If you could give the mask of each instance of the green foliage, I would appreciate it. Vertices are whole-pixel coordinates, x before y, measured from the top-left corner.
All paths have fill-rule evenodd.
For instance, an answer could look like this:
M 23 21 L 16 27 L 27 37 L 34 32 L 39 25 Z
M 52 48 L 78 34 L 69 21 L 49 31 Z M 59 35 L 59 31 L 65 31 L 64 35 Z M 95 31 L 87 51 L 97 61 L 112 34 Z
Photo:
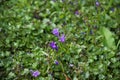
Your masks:
M 103 27 L 101 28 L 101 32 L 105 39 L 103 41 L 105 45 L 109 48 L 114 49 L 116 49 L 115 41 L 113 35 L 107 28 Z
M 3 80 L 65 80 L 65 78 L 71 78 L 71 80 L 120 80 L 120 26 L 119 28 L 120 22 L 120 5 L 119 7 L 120 1 L 118 0 L 99 0 L 100 5 L 96 7 L 95 0 L 0 0 L 0 58 L 0 79 Z M 54 28 L 58 28 L 61 36 L 63 32 L 66 38 L 64 43 L 60 42 L 58 37 L 57 37 L 51 33 Z M 52 49 L 49 45 L 51 41 L 55 41 L 58 47 L 58 51 Z M 40 73 L 40 75 L 36 77 L 32 76 L 32 71 L 36 71 L 37 69 Z M 54 64 L 56 59 L 59 63 L 58 65 Z

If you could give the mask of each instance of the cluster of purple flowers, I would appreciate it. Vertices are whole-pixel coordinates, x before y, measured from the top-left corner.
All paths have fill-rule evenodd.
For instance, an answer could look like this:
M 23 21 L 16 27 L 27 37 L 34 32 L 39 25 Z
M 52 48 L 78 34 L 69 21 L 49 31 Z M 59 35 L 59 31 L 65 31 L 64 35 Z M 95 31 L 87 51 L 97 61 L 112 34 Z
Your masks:
M 60 42 L 65 42 L 65 35 L 63 33 L 60 37 L 59 29 L 58 28 L 54 28 L 56 29 L 53 29 L 52 33 L 56 36 L 58 37 Z
M 60 37 L 59 29 L 57 28 L 56 28 L 52 30 L 52 34 L 54 34 L 57 38 L 58 36 L 59 41 L 63 43 L 64 41 L 65 43 L 65 35 L 63 33 Z M 53 49 L 58 50 L 58 46 L 57 46 L 56 42 L 52 41 L 51 43 L 50 41 L 50 47 Z
M 61 34 L 60 36 L 59 28 L 55 28 L 52 30 L 52 34 L 56 36 L 59 40 L 60 42 L 64 43 L 65 41 L 65 34 Z M 51 41 L 49 45 L 52 49 L 57 51 L 58 49 L 58 47 L 56 43 L 57 42 Z M 59 63 L 56 59 L 54 62 L 57 66 Z

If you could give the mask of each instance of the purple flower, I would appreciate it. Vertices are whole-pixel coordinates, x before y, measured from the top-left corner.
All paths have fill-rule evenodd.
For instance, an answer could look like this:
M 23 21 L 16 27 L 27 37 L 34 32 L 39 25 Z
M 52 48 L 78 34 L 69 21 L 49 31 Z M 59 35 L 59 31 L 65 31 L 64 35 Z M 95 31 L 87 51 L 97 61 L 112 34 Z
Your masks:
M 58 48 L 56 44 L 56 42 L 52 42 L 54 41 L 50 42 L 50 47 L 53 49 L 58 50 Z
M 79 10 L 75 11 L 75 15 L 79 15 L 79 11 L 77 11 Z
M 30 71 L 32 72 L 32 76 L 36 77 L 40 75 L 40 72 L 38 71 Z
M 58 37 L 59 35 L 59 30 L 60 29 L 56 28 L 52 30 L 52 33 L 56 36 Z
M 57 66 L 59 63 L 56 59 L 54 62 Z
M 101 4 L 97 1 L 95 2 L 96 6 L 99 6 Z
M 59 37 L 59 41 L 61 42 L 65 42 L 65 35 L 63 33 L 61 37 Z

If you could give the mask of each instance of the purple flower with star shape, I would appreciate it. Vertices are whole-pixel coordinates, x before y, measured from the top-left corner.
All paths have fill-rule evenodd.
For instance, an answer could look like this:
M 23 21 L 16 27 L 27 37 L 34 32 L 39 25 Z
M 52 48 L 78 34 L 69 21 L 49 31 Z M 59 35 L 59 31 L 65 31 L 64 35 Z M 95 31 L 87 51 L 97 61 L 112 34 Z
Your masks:
M 58 37 L 59 35 L 59 30 L 60 29 L 56 28 L 52 30 L 52 33 L 56 36 Z
M 63 33 L 61 37 L 59 37 L 59 41 L 61 42 L 65 42 L 65 35 Z
M 37 77 L 41 74 L 40 73 L 37 69 L 36 71 L 32 71 L 32 75 L 33 77 Z
M 50 47 L 53 49 L 58 50 L 58 48 L 56 44 L 57 43 L 53 41 L 51 42 L 50 43 Z

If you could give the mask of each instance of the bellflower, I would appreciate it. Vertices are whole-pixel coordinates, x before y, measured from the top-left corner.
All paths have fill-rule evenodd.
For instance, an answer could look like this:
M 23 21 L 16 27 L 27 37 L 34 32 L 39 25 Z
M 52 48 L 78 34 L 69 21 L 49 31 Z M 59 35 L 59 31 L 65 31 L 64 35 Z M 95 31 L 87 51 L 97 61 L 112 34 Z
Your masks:
M 65 35 L 63 33 L 61 37 L 59 37 L 59 41 L 61 42 L 65 42 Z
M 40 72 L 38 71 L 32 71 L 32 76 L 36 77 L 40 75 Z
M 58 37 L 59 35 L 59 30 L 60 29 L 56 28 L 52 30 L 52 33 L 56 36 Z
M 59 63 L 56 59 L 54 63 L 57 65 L 59 64 Z
M 58 50 L 58 48 L 56 44 L 56 42 L 52 42 L 54 41 L 50 42 L 50 47 L 53 49 Z
M 79 11 L 77 11 L 79 10 L 75 11 L 75 15 L 79 15 Z
M 97 1 L 95 2 L 96 6 L 99 6 L 101 4 Z

